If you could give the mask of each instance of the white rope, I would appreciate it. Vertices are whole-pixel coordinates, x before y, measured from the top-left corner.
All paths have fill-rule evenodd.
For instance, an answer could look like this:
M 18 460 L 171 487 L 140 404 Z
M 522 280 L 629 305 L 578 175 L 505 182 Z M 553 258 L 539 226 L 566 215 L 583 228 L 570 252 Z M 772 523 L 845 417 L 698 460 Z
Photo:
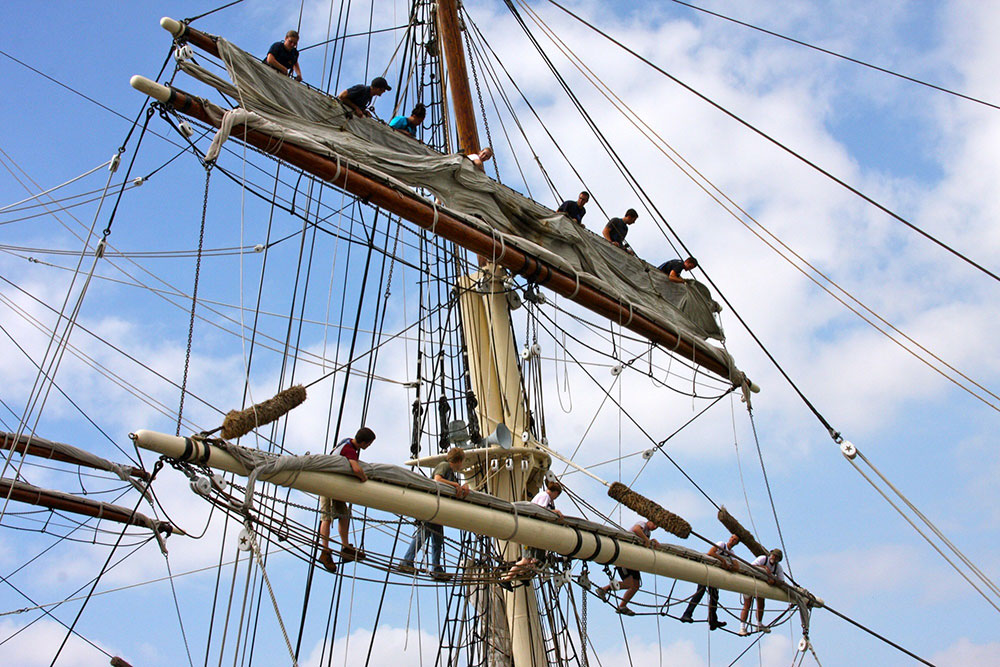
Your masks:
M 858 472 L 900 515 L 954 570 L 996 610 L 1000 613 L 1000 607 L 983 592 L 935 543 L 914 523 L 912 519 L 905 514 L 888 496 L 885 492 L 876 485 L 873 480 L 869 478 L 853 459 L 848 459 Z
M 27 202 L 36 201 L 40 198 L 81 179 L 111 164 L 115 158 L 112 158 L 82 174 L 63 183 L 28 197 L 19 201 L 0 208 L 0 212 L 3 212 Z M 44 202 L 39 202 L 39 205 L 46 206 Z
M 26 407 L 19 422 L 15 440 L 20 440 L 34 413 L 34 422 L 29 429 L 33 435 L 40 420 L 67 346 L 85 297 L 98 263 L 103 254 L 104 244 L 103 238 L 99 241 L 94 253 L 93 261 L 84 281 L 70 315 L 65 318 L 66 323 L 60 335 L 58 331 L 78 277 L 105 200 L 118 164 L 117 153 L 107 164 L 111 165 L 101 198 L 79 256 L 78 262 L 59 313 L 58 317 L 41 363 L 39 365 Z M 3 508 L 0 512 L 0 520 L 5 515 L 13 489 L 13 485 L 4 500 Z M 0 477 L 4 476 L 14 456 L 13 448 L 5 461 Z M 20 477 L 20 471 L 26 457 L 21 457 L 14 477 Z
M 266 569 L 265 565 L 260 553 L 252 526 L 248 519 L 244 524 L 252 552 L 260 569 L 270 597 L 276 616 L 281 631 L 292 662 L 293 666 L 297 667 L 298 665 L 295 654 L 285 627 Z

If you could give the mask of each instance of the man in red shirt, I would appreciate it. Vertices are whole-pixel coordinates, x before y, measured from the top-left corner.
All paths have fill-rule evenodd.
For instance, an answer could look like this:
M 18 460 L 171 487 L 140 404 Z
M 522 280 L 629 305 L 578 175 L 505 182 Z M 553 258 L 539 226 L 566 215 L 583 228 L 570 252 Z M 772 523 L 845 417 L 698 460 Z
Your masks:
M 349 534 L 351 506 L 340 500 L 323 497 L 321 501 L 321 521 L 319 529 L 321 552 L 318 561 L 331 572 L 337 571 L 329 546 L 330 526 L 334 518 L 338 518 L 338 528 L 342 546 L 341 555 L 345 561 L 356 560 L 359 556 L 359 551 L 350 543 Z M 361 482 L 367 482 L 367 477 L 359 464 L 359 452 L 370 446 L 376 438 L 375 433 L 370 428 L 361 427 L 354 437 L 341 440 L 330 454 L 341 455 L 348 459 L 353 473 Z

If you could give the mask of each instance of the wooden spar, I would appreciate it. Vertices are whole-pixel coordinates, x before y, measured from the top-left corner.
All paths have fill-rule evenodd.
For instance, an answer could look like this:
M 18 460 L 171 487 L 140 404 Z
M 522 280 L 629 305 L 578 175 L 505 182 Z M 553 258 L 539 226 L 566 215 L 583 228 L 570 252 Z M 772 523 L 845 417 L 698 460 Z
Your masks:
M 733 383 L 727 366 L 669 330 L 620 302 L 581 282 L 574 277 L 483 232 L 440 209 L 413 193 L 398 191 L 363 173 L 363 167 L 340 163 L 288 142 L 277 141 L 269 135 L 236 124 L 230 136 L 243 140 L 261 150 L 276 156 L 372 204 L 379 206 L 482 256 L 494 258 L 494 262 L 509 270 L 551 290 L 668 349 Z M 132 76 L 131 83 L 134 88 L 164 103 L 169 104 L 177 111 L 209 124 L 217 126 L 209 116 L 201 99 L 175 88 L 162 85 L 140 76 Z M 189 28 L 184 34 L 189 39 L 195 31 Z
M 87 467 L 105 470 L 111 470 L 110 461 L 107 467 L 95 465 L 95 461 L 80 458 L 67 451 L 61 451 L 53 446 L 55 443 L 25 434 L 18 439 L 11 433 L 0 433 L 0 449 L 12 450 L 22 455 L 30 455 Z M 144 480 L 149 480 L 149 473 L 144 470 L 130 466 L 120 466 L 121 469 L 129 475 Z
M 12 500 L 56 510 L 66 511 L 125 524 L 154 529 L 159 532 L 184 534 L 167 522 L 150 519 L 144 515 L 116 505 L 92 500 L 61 492 L 43 489 L 26 483 L 5 478 L 0 478 L 0 494 L 7 496 Z
M 465 54 L 460 34 L 460 29 L 457 0 L 437 0 L 437 19 L 442 51 L 446 61 L 452 104 L 459 142 L 459 152 L 466 154 L 476 153 L 481 149 L 475 115 L 468 79 Z
M 617 541 L 608 536 L 479 505 L 446 496 L 373 480 L 361 483 L 352 475 L 306 471 L 286 471 L 260 480 L 306 492 L 417 519 L 567 555 L 723 589 L 785 602 L 794 601 L 788 591 L 746 574 L 728 571 L 716 566 L 626 541 Z M 188 439 L 141 429 L 131 436 L 139 446 L 175 459 L 197 461 L 213 468 L 246 476 L 248 471 L 228 453 L 203 441 Z M 801 589 L 794 589 L 799 594 L 815 600 Z

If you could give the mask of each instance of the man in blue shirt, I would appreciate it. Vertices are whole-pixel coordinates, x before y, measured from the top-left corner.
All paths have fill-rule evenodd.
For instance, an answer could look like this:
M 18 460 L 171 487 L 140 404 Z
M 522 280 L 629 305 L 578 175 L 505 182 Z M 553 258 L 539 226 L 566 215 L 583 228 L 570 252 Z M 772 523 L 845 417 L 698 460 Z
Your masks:
M 296 81 L 302 81 L 301 71 L 298 62 L 298 56 L 297 45 L 299 41 L 299 36 L 297 30 L 289 30 L 282 42 L 275 42 L 270 48 L 264 59 L 265 63 L 283 74 L 288 75 L 294 70 Z
M 373 97 L 377 97 L 387 91 L 392 90 L 387 81 L 382 77 L 375 77 L 372 81 L 370 86 L 359 84 L 352 86 L 338 94 L 338 99 L 346 105 L 359 116 L 371 116 L 368 107 L 371 102 Z
M 413 109 L 409 117 L 401 116 L 396 116 L 391 119 L 389 126 L 399 131 L 407 133 L 412 137 L 416 138 L 416 133 L 418 128 L 423 122 L 426 116 L 426 108 L 424 104 L 418 103 Z
M 590 197 L 588 192 L 584 191 L 579 194 L 577 201 L 568 200 L 563 202 L 556 211 L 566 214 L 571 219 L 582 225 L 582 219 L 586 213 L 585 204 L 589 201 Z
M 622 218 L 613 218 L 608 222 L 603 231 L 603 237 L 617 247 L 623 247 L 628 231 L 628 226 L 632 225 L 637 219 L 638 215 L 635 209 L 630 208 Z

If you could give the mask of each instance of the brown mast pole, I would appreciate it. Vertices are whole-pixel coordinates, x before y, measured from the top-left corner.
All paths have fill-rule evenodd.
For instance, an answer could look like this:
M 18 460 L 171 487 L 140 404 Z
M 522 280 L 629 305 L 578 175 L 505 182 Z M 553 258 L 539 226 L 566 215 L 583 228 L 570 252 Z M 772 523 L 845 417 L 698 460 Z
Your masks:
M 438 0 L 438 24 L 442 51 L 446 60 L 451 97 L 459 144 L 458 151 L 465 154 L 477 153 L 480 149 L 478 130 L 468 79 L 465 55 L 461 37 L 458 10 L 458 0 Z

